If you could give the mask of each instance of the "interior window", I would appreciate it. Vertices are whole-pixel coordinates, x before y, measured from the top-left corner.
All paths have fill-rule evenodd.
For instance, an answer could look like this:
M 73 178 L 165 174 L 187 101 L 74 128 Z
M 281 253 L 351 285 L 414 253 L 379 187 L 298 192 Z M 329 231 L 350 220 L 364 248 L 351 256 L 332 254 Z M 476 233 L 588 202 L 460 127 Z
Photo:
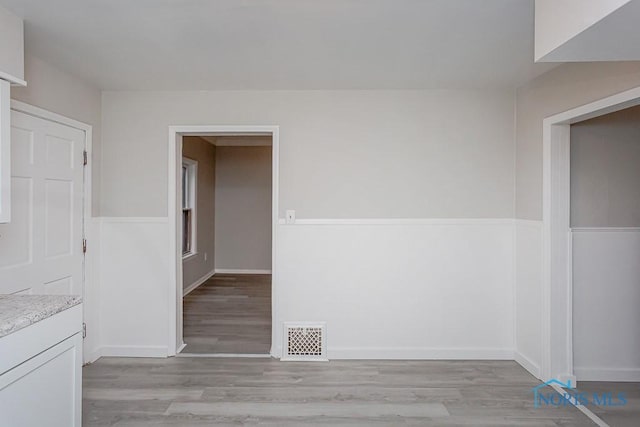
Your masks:
M 196 254 L 195 241 L 196 241 L 195 230 L 195 221 L 196 203 L 197 197 L 196 193 L 197 189 L 196 183 L 197 177 L 197 162 L 187 158 L 183 158 L 182 171 L 182 244 L 183 256 L 185 257 Z

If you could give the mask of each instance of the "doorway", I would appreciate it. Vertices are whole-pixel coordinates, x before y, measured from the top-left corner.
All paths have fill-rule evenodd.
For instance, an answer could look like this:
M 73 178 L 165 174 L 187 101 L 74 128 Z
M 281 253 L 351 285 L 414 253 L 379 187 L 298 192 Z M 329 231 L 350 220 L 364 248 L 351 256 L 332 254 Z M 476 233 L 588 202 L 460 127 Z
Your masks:
M 277 203 L 278 175 L 278 126 L 175 126 L 170 128 L 169 149 L 169 177 L 170 245 L 174 261 L 170 291 L 171 323 L 169 327 L 170 347 L 176 353 L 217 356 L 224 355 L 273 355 L 277 311 L 276 290 L 277 286 L 275 265 L 278 212 Z M 262 172 L 254 175 L 258 160 Z M 257 188 L 256 183 L 261 181 L 262 188 Z M 210 181 L 202 181 L 208 174 Z
M 574 336 L 573 254 L 570 215 L 570 153 L 571 125 L 580 122 L 632 107 L 640 105 L 640 88 L 636 88 L 547 118 L 543 122 L 543 276 L 542 289 L 543 293 L 542 308 L 542 379 L 546 381 L 555 378 L 562 382 L 570 381 L 575 386 L 576 380 L 574 365 Z
M 635 106 L 577 123 L 571 125 L 571 205 L 573 316 L 574 371 L 578 382 L 589 381 L 640 381 L 640 312 L 637 308 L 640 301 L 640 166 L 640 106 Z
M 222 136 L 184 136 L 182 158 L 182 209 L 183 295 L 183 339 L 186 346 L 181 354 L 269 354 L 271 345 L 271 182 L 272 137 L 268 135 L 226 135 Z

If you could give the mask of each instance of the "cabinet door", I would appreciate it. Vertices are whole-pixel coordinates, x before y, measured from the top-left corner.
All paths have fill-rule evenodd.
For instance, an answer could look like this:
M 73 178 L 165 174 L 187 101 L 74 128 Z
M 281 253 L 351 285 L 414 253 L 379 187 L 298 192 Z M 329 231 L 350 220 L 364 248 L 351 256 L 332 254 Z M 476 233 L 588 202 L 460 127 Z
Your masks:
M 0 376 L 0 426 L 23 427 L 43 426 L 52 427 L 81 427 L 82 381 L 81 354 L 82 339 L 80 334 L 76 334 L 12 369 Z
M 0 79 L 0 223 L 6 223 L 10 221 L 11 211 L 11 179 L 10 166 L 11 162 L 10 145 L 10 86 L 9 82 Z

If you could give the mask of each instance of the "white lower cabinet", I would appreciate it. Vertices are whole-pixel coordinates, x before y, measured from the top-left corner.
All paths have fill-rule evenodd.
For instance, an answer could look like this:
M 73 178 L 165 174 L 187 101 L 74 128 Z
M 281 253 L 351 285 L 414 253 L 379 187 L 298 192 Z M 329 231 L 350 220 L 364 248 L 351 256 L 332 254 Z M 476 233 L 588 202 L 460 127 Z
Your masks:
M 2 362 L 0 380 L 0 427 L 81 427 L 82 383 L 82 335 L 76 326 L 81 324 L 81 306 L 78 305 L 0 339 L 0 358 Z M 6 371 L 8 361 L 15 366 Z M 68 336 L 60 341 L 61 336 Z M 52 341 L 58 341 L 52 345 Z

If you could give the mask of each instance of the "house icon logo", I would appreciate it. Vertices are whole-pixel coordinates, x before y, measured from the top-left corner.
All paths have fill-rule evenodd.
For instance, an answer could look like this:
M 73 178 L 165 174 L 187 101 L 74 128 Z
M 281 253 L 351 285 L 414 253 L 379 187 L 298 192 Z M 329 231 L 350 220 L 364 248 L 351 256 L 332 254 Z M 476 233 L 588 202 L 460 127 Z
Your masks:
M 554 385 L 555 384 L 562 388 L 571 389 L 572 387 L 570 379 L 565 384 L 557 379 L 554 378 L 532 388 L 534 395 L 534 408 L 540 408 L 541 398 L 548 404 L 549 401 L 553 400 L 553 395 L 560 395 L 557 391 L 552 392 L 551 395 L 541 393 L 541 389 L 545 387 Z

